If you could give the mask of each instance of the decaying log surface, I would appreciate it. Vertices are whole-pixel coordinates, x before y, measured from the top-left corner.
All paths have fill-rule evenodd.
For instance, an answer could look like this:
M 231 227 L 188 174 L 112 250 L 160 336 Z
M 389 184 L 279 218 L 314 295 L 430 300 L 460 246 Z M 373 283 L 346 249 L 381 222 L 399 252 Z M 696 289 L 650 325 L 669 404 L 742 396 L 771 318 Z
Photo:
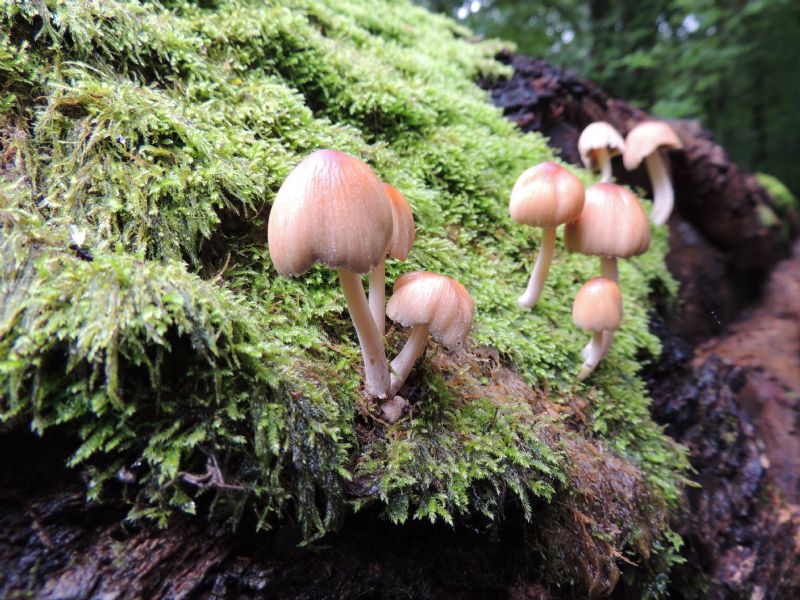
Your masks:
M 735 166 L 721 147 L 694 122 L 673 121 L 685 149 L 669 153 L 676 196 L 676 209 L 669 221 L 670 239 L 669 268 L 681 285 L 682 307 L 660 306 L 662 314 L 654 319 L 653 330 L 664 342 L 664 354 L 647 372 L 656 417 L 673 437 L 688 447 L 699 487 L 687 490 L 687 513 L 678 517 L 677 528 L 685 539 L 687 563 L 677 571 L 671 592 L 680 597 L 682 590 L 707 588 L 709 598 L 787 598 L 800 596 L 800 493 L 798 471 L 800 382 L 800 245 L 795 245 L 794 256 L 774 266 L 790 252 L 780 225 L 764 218 L 775 210 L 771 199 L 751 175 Z M 637 123 L 652 117 L 648 114 L 610 96 L 592 84 L 540 60 L 522 56 L 500 56 L 514 68 L 513 76 L 508 80 L 483 82 L 506 115 L 524 130 L 542 132 L 565 160 L 580 165 L 577 142 L 582 129 L 593 121 L 608 121 L 624 135 Z M 614 176 L 619 182 L 651 192 L 645 169 L 627 173 L 619 159 L 614 159 Z M 796 221 L 788 225 L 796 232 Z

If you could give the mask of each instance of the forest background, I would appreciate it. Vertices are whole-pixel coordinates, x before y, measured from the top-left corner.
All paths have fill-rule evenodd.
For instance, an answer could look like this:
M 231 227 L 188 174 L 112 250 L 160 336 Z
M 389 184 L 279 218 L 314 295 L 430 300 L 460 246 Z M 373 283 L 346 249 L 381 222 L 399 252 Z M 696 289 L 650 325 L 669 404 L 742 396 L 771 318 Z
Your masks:
M 777 177 L 796 195 L 800 192 L 800 133 L 800 2 L 793 0 L 417 0 L 430 9 L 449 14 L 479 34 L 514 41 L 520 53 L 543 58 L 559 66 L 570 68 L 613 94 L 660 117 L 696 119 L 713 132 L 718 142 L 729 151 L 734 161 L 745 168 Z

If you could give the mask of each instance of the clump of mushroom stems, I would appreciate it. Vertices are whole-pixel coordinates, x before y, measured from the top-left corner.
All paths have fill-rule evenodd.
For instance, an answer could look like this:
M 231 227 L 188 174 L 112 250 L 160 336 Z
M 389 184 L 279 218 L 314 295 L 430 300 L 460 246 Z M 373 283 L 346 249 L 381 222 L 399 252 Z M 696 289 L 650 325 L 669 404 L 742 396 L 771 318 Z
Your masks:
M 365 386 L 368 394 L 380 398 L 387 397 L 390 382 L 389 375 L 389 369 L 382 338 L 369 307 L 363 287 L 361 277 L 340 266 L 337 271 L 342 288 L 359 342 L 363 358 L 365 373 Z

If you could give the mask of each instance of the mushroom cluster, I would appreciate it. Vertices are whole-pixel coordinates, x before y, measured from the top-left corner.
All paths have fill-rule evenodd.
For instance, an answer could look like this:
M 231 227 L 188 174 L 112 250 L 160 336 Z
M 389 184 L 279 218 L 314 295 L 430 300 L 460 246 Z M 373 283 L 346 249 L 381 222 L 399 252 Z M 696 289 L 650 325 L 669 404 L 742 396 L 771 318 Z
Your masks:
M 622 318 L 622 297 L 619 287 L 617 259 L 640 255 L 648 249 L 650 242 L 650 229 L 644 212 L 637 198 L 626 188 L 604 181 L 585 190 L 580 180 L 564 168 L 554 163 L 546 162 L 527 170 L 519 177 L 512 191 L 509 206 L 511 217 L 519 223 L 540 226 L 544 229 L 541 249 L 526 291 L 517 301 L 520 306 L 530 308 L 535 304 L 544 285 L 555 246 L 555 227 L 565 222 L 565 247 L 570 252 L 599 256 L 601 277 L 588 281 L 576 296 L 573 314 L 575 325 L 593 332 L 592 338 L 583 350 L 584 363 L 578 375 L 579 380 L 588 377 L 610 348 Z M 621 136 L 608 124 L 596 123 L 582 139 L 581 153 L 585 155 L 587 164 L 600 166 L 605 178 L 610 179 L 609 153 L 622 151 L 624 147 Z
M 448 276 L 421 271 L 404 274 L 396 280 L 388 307 L 385 300 L 385 257 L 406 260 L 416 237 L 412 209 L 399 190 L 381 181 L 366 163 L 342 152 L 324 149 L 311 153 L 289 173 L 277 194 L 269 216 L 268 245 L 274 268 L 283 276 L 300 276 L 317 262 L 336 269 L 362 351 L 366 394 L 373 398 L 386 399 L 383 414 L 397 420 L 404 401 L 396 396 L 427 345 L 428 337 L 450 349 L 458 349 L 466 342 L 476 306 L 465 287 Z M 655 192 L 654 221 L 665 222 L 672 207 L 672 191 L 660 153 L 661 147 L 681 147 L 676 135 L 664 123 L 648 122 L 633 129 L 625 141 L 608 123 L 593 123 L 583 132 L 578 146 L 585 165 L 601 170 L 603 181 L 586 189 L 574 174 L 554 162 L 544 162 L 525 171 L 514 184 L 508 207 L 515 222 L 543 228 L 541 248 L 525 291 L 518 300 L 520 307 L 533 308 L 542 293 L 555 249 L 556 228 L 564 223 L 566 250 L 600 257 L 600 276 L 585 283 L 578 292 L 573 308 L 574 324 L 593 333 L 583 352 L 584 361 L 577 379 L 587 378 L 607 353 L 622 319 L 623 307 L 616 261 L 646 252 L 650 242 L 650 228 L 637 198 L 628 190 L 611 182 L 611 157 L 622 152 L 626 166 L 635 167 L 644 158 L 650 172 Z M 387 359 L 383 340 L 386 317 L 412 330 L 405 346 L 390 364 Z M 365 292 L 361 276 L 369 273 L 369 298 Z
M 385 352 L 383 336 L 385 329 L 385 257 L 406 260 L 415 239 L 414 218 L 408 202 L 396 188 L 380 181 L 371 168 L 361 160 L 338 151 L 323 149 L 314 152 L 302 160 L 287 176 L 277 194 L 270 213 L 268 225 L 268 245 L 273 265 L 280 275 L 292 277 L 301 275 L 317 262 L 336 269 L 361 348 L 365 375 L 365 391 L 370 398 L 391 399 L 386 405 L 395 406 L 395 395 L 406 380 L 415 362 L 426 346 L 428 334 L 447 347 L 456 348 L 463 344 L 471 328 L 474 304 L 466 289 L 450 277 L 421 271 L 403 275 L 395 282 L 394 293 L 389 302 L 389 317 L 405 326 L 414 327 L 405 347 L 389 366 Z M 369 273 L 369 300 L 360 277 Z M 400 417 L 399 412 L 393 409 L 391 421 Z
M 664 225 L 670 217 L 674 204 L 674 193 L 670 179 L 666 154 L 667 150 L 682 149 L 682 143 L 673 129 L 666 122 L 650 120 L 639 123 L 630 130 L 625 140 L 613 126 L 605 122 L 593 122 L 586 127 L 581 134 L 578 143 L 578 150 L 584 165 L 588 168 L 601 170 L 601 182 L 612 182 L 611 157 L 621 154 L 625 168 L 630 171 L 637 169 L 644 160 L 653 189 L 653 207 L 651 218 L 655 225 Z

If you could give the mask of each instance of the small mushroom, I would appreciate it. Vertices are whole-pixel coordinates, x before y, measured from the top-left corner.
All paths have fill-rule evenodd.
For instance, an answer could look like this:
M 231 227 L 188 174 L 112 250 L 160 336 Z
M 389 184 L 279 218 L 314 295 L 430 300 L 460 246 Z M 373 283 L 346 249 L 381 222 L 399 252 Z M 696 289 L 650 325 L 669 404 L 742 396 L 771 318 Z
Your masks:
M 393 218 L 393 228 L 391 241 L 386 253 L 392 258 L 405 261 L 415 240 L 415 227 L 413 215 L 410 205 L 401 193 L 391 185 L 384 183 L 385 192 L 391 203 Z M 381 335 L 385 333 L 385 259 L 369 274 L 369 303 L 371 312 Z
M 590 375 L 608 351 L 607 345 L 613 339 L 613 332 L 619 329 L 623 314 L 623 305 L 620 290 L 617 283 L 606 277 L 599 277 L 588 280 L 579 290 L 574 302 L 572 314 L 575 325 L 581 328 L 592 332 L 592 338 L 584 353 L 584 362 L 576 378 L 581 381 Z M 612 335 L 604 335 L 606 331 Z
M 568 251 L 600 257 L 601 275 L 619 284 L 617 258 L 627 258 L 644 253 L 650 246 L 650 228 L 645 214 L 638 200 L 627 188 L 611 183 L 598 183 L 586 189 L 586 199 L 582 213 L 576 221 L 568 225 L 565 230 L 565 245 Z M 610 347 L 613 337 L 613 332 L 606 332 L 603 336 L 608 338 L 604 345 L 606 353 Z M 584 356 L 589 350 L 588 345 L 584 350 Z
M 474 302 L 464 286 L 448 276 L 418 271 L 404 274 L 395 281 L 393 294 L 387 305 L 387 315 L 394 321 L 413 329 L 403 349 L 391 363 L 391 384 L 389 390 L 390 397 L 396 394 L 407 378 L 415 362 L 426 346 L 428 334 L 436 341 L 451 349 L 456 349 L 462 346 L 471 328 L 474 311 Z
M 663 153 L 665 149 L 681 149 L 683 145 L 677 135 L 669 125 L 660 121 L 645 121 L 635 126 L 627 135 L 623 157 L 625 168 L 630 171 L 636 169 L 644 158 L 653 189 L 654 204 L 651 216 L 653 223 L 657 225 L 662 225 L 666 223 L 673 209 L 674 201 L 674 192 Z
M 581 213 L 584 202 L 585 190 L 580 180 L 568 170 L 552 162 L 544 162 L 523 172 L 517 180 L 512 190 L 509 207 L 511 217 L 518 223 L 539 227 L 543 230 L 541 248 L 525 291 L 517 300 L 518 305 L 525 308 L 532 308 L 538 301 L 548 274 L 555 246 L 556 230 L 558 225 L 574 221 Z
M 578 148 L 584 167 L 600 170 L 602 182 L 610 182 L 612 178 L 612 171 L 611 158 L 622 153 L 626 147 L 621 135 L 613 126 L 606 122 L 601 121 L 592 123 L 585 128 L 578 139 Z
M 372 317 L 359 274 L 370 272 L 383 261 L 392 233 L 392 209 L 382 183 L 367 164 L 356 158 L 334 150 L 318 150 L 303 159 L 287 176 L 277 194 L 270 213 L 268 225 L 268 243 L 272 262 L 279 274 L 286 276 L 299 276 L 317 262 L 336 268 L 361 347 L 364 363 L 367 394 L 385 398 L 389 385 L 389 372 L 382 339 Z

